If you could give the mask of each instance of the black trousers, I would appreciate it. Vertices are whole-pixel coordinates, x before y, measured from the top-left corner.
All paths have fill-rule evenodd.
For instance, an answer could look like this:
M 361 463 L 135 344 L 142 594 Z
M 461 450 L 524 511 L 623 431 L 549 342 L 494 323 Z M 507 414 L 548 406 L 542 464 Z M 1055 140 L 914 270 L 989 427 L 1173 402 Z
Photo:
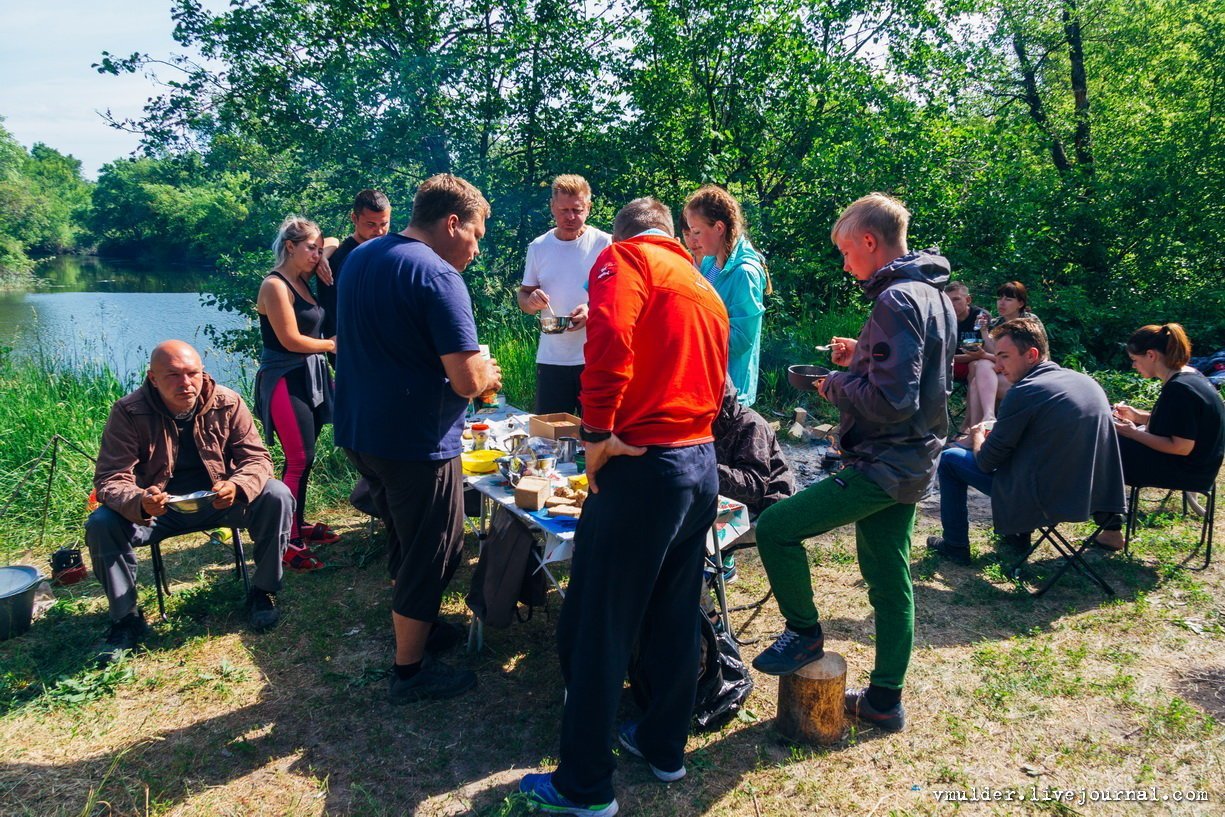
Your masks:
M 540 414 L 564 412 L 575 414 L 581 414 L 580 394 L 581 390 L 580 379 L 584 366 L 579 364 L 571 366 L 546 364 L 537 364 L 536 400 L 535 413 Z
M 598 474 L 600 492 L 588 498 L 575 535 L 575 550 L 570 581 L 558 624 L 558 651 L 567 695 L 562 717 L 560 763 L 552 781 L 559 792 L 579 803 L 603 803 L 613 799 L 613 728 L 631 651 L 636 638 L 652 698 L 637 730 L 637 745 L 655 767 L 670 771 L 681 767 L 695 698 L 699 670 L 700 638 L 696 601 L 700 596 L 703 550 L 717 510 L 718 483 L 713 444 L 674 448 L 652 447 L 642 457 L 614 456 Z
M 407 461 L 387 459 L 366 453 L 344 449 L 349 459 L 369 483 L 372 500 L 388 531 L 388 571 L 395 584 L 392 607 L 394 612 L 411 619 L 431 622 L 436 620 L 443 595 L 461 561 L 464 538 L 463 481 L 459 456 L 443 461 Z

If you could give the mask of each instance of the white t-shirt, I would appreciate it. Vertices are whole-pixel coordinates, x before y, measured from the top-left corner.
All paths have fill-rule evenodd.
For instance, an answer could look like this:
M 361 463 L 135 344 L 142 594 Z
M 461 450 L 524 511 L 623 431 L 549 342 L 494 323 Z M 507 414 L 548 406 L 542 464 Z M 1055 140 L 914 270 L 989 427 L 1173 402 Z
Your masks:
M 566 316 L 580 305 L 588 302 L 587 284 L 589 272 L 599 254 L 613 242 L 609 234 L 588 225 L 578 238 L 570 241 L 561 241 L 551 230 L 532 241 L 527 251 L 523 286 L 538 287 L 549 296 L 551 308 L 557 316 Z M 586 328 L 575 331 L 552 335 L 541 334 L 536 363 L 554 365 L 580 365 L 584 364 L 583 349 L 586 337 Z

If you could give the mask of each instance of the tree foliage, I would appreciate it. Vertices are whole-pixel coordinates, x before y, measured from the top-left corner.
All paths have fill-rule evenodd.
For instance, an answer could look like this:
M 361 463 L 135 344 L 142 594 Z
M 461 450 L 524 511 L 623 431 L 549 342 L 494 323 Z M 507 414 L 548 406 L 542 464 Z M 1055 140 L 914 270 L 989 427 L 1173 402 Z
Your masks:
M 12 273 L 27 272 L 31 267 L 31 257 L 74 251 L 87 243 L 84 223 L 90 204 L 90 185 L 82 178 L 80 162 L 39 142 L 27 152 L 0 124 L 0 284 Z
M 338 231 L 351 193 L 364 186 L 381 186 L 403 211 L 416 184 L 432 172 L 456 171 L 483 187 L 495 207 L 484 254 L 470 278 L 487 315 L 513 311 L 506 287 L 517 282 L 525 243 L 548 227 L 547 182 L 556 172 L 582 172 L 598 191 L 595 221 L 606 226 L 615 207 L 634 195 L 653 194 L 675 206 L 701 182 L 725 184 L 744 202 L 754 239 L 767 255 L 777 291 L 767 319 L 768 347 L 783 355 L 798 342 L 794 329 L 859 302 L 827 240 L 829 226 L 844 204 L 873 189 L 904 198 L 913 212 L 912 245 L 940 245 L 984 301 L 1004 279 L 1026 281 L 1061 353 L 1112 361 L 1120 338 L 1141 322 L 1182 320 L 1201 347 L 1225 345 L 1225 290 L 1201 270 L 1225 236 L 1225 213 L 1218 194 L 1225 176 L 1225 141 L 1219 137 L 1225 66 L 1217 45 L 1225 32 L 1225 6 L 1206 0 L 658 0 L 566 4 L 556 0 L 377 0 L 235 0 L 226 12 L 212 13 L 195 0 L 175 0 L 175 36 L 204 59 L 102 56 L 99 71 L 175 71 L 140 119 L 122 125 L 143 131 L 149 152 L 168 165 L 156 173 L 124 169 L 129 201 L 166 215 L 156 229 L 184 228 L 237 259 L 232 269 L 259 270 L 274 224 L 288 211 L 302 211 Z M 238 307 L 250 301 L 243 278 L 218 286 L 223 302 Z

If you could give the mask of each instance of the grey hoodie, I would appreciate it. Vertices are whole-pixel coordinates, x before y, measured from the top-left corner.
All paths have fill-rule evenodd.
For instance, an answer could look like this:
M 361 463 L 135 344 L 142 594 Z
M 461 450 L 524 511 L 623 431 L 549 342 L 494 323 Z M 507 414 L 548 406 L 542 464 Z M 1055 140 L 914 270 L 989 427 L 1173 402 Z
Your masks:
M 948 432 L 947 398 L 951 384 L 951 368 L 957 340 L 956 317 L 942 287 L 949 281 L 949 263 L 934 250 L 909 253 L 880 269 L 861 285 L 867 296 L 875 302 L 869 318 L 861 332 L 848 371 L 830 374 L 825 393 L 841 413 L 840 438 L 846 464 L 862 472 L 898 502 L 915 503 L 926 493 L 936 473 L 938 458 Z

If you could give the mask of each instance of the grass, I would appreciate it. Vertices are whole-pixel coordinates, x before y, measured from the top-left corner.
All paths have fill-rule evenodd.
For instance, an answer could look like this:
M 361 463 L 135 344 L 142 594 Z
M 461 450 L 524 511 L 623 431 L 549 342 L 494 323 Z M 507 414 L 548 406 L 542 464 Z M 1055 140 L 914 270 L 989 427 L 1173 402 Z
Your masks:
M 182 537 L 164 548 L 175 594 L 168 597 L 168 623 L 157 623 L 149 648 L 103 674 L 88 667 L 93 644 L 105 629 L 104 603 L 94 582 L 68 589 L 52 613 L 23 638 L 0 643 L 0 813 L 55 815 L 351 814 L 356 815 L 526 815 L 526 806 L 512 790 L 520 774 L 555 764 L 561 689 L 552 639 L 558 602 L 526 623 L 488 632 L 485 652 L 449 658 L 478 672 L 480 687 L 463 698 L 398 709 L 382 703 L 390 650 L 385 573 L 378 558 L 359 566 L 355 557 L 383 540 L 360 519 L 336 508 L 322 516 L 343 531 L 343 543 L 323 550 L 333 570 L 286 577 L 283 626 L 262 636 L 245 632 L 234 573 L 201 536 Z M 837 747 L 823 748 L 789 745 L 772 732 L 777 680 L 760 675 L 746 712 L 716 732 L 690 737 L 686 781 L 660 786 L 641 764 L 622 759 L 615 784 L 625 813 L 653 815 L 943 814 L 951 811 L 932 791 L 1030 788 L 1204 790 L 1213 798 L 1206 804 L 1111 803 L 1110 814 L 1217 814 L 1224 791 L 1221 683 L 1225 673 L 1225 607 L 1221 566 L 1194 575 L 1174 566 L 1194 528 L 1187 519 L 1162 517 L 1163 527 L 1142 530 L 1132 559 L 1090 555 L 1120 590 L 1128 577 L 1141 576 L 1113 603 L 1072 575 L 1041 599 L 1025 598 L 981 569 L 996 558 L 985 528 L 975 535 L 979 566 L 968 568 L 936 563 L 916 586 L 917 636 L 907 695 L 910 726 L 897 737 L 859 728 Z M 842 530 L 812 541 L 814 583 L 830 644 L 849 661 L 849 685 L 864 682 L 873 650 L 870 610 L 853 558 L 853 534 Z M 742 579 L 731 586 L 733 604 L 754 600 L 766 584 L 752 552 L 739 558 Z M 1013 805 L 967 804 L 960 813 L 1095 813 L 1053 803 Z M 767 637 L 782 625 L 772 602 L 759 616 L 733 615 L 743 637 Z M 474 566 L 475 541 L 444 605 L 448 617 L 463 618 L 463 591 Z M 937 520 L 921 515 L 916 540 L 933 531 Z M 152 587 L 142 586 L 142 603 L 152 607 Z
M 343 542 L 320 550 L 330 569 L 312 575 L 287 575 L 281 627 L 260 636 L 245 631 L 240 589 L 226 558 L 199 535 L 182 536 L 163 547 L 174 591 L 146 649 L 101 672 L 89 663 L 106 626 L 105 602 L 95 580 L 57 591 L 57 604 L 26 636 L 0 643 L 0 813 L 20 815 L 525 815 L 528 808 L 512 790 L 521 774 L 555 764 L 562 690 L 554 647 L 557 600 L 527 623 L 488 632 L 484 652 L 450 656 L 481 678 L 477 691 L 455 700 L 394 709 L 383 702 L 391 645 L 381 533 L 342 505 L 351 480 L 346 464 L 328 452 L 316 469 L 312 514 L 342 531 Z M 623 758 L 615 782 L 624 813 L 651 815 L 963 814 L 1215 814 L 1225 796 L 1225 567 L 1194 574 L 1180 565 L 1199 523 L 1155 492 L 1145 495 L 1145 522 L 1131 557 L 1088 554 L 1121 595 L 1113 602 L 1073 574 L 1040 600 L 1023 595 L 1006 576 L 984 525 L 974 534 L 975 566 L 948 565 L 915 548 L 916 646 L 907 685 L 908 730 L 894 737 L 859 727 L 835 748 L 788 745 L 773 732 L 777 681 L 761 675 L 744 711 L 720 730 L 690 737 L 685 781 L 661 786 L 642 765 Z M 14 480 L 52 432 L 68 428 L 92 451 L 109 402 L 127 389 L 104 371 L 68 377 L 53 369 L 20 368 L 0 354 L 0 480 Z M 855 561 L 853 532 L 841 529 L 809 543 L 814 585 L 830 648 L 847 657 L 849 685 L 865 683 L 874 648 L 871 612 Z M 79 455 L 64 455 L 55 484 L 47 544 L 38 545 L 37 525 L 45 470 L 23 496 L 20 520 L 0 519 L 0 559 L 44 565 L 51 543 L 79 540 L 90 467 Z M 935 790 L 1024 790 L 1060 788 L 1208 791 L 1208 803 L 1117 803 L 1085 807 L 1053 802 L 950 805 L 936 800 Z M 531 383 L 530 334 L 511 323 L 486 337 L 512 383 Z M 741 579 L 730 587 L 732 605 L 755 601 L 768 585 L 752 552 L 738 557 Z M 759 614 L 732 614 L 742 637 L 767 639 L 783 625 L 772 601 Z M 475 561 L 475 538 L 470 536 L 468 555 L 445 600 L 445 615 L 465 621 L 464 595 Z M 141 556 L 141 604 L 155 610 L 147 557 Z M 913 541 L 938 531 L 932 507 L 922 509 Z M 506 388 L 512 403 L 530 398 Z M 743 651 L 751 659 L 767 641 Z M 622 716 L 635 715 L 627 695 Z

